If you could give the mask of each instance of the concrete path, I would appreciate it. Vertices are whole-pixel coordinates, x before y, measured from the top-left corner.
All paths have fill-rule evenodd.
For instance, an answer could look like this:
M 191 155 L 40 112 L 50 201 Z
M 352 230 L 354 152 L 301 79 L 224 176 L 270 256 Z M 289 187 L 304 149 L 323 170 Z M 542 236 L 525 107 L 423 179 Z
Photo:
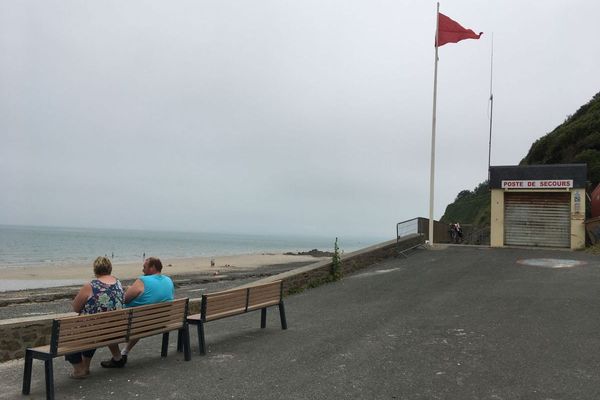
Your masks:
M 334 284 L 327 285 L 285 298 L 289 330 L 280 330 L 276 309 L 270 312 L 267 329 L 259 330 L 260 312 L 214 322 L 206 325 L 208 356 L 199 356 L 196 333 L 192 334 L 193 361 L 185 362 L 182 355 L 175 352 L 175 337 L 171 339 L 170 356 L 160 359 L 160 337 L 143 340 L 130 356 L 128 365 L 123 370 L 102 370 L 97 363 L 109 353 L 104 349 L 98 352 L 93 362 L 92 375 L 84 381 L 70 381 L 68 364 L 59 358 L 54 361 L 57 398 L 74 399 L 326 399 L 600 399 L 600 258 L 580 252 L 451 247 L 443 250 L 417 250 L 407 259 L 390 259 Z M 42 362 L 35 362 L 32 395 L 20 396 L 22 361 L 0 364 L 1 399 L 44 398 Z M 519 265 L 518 260 L 548 259 L 585 261 L 586 265 L 572 266 L 566 261 L 533 262 L 539 266 Z

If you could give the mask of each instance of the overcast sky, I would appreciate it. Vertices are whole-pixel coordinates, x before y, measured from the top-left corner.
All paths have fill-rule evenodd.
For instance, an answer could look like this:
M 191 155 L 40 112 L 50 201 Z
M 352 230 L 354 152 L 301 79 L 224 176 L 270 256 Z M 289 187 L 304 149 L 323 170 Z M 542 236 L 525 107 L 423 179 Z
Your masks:
M 396 222 L 419 216 L 428 217 L 435 22 L 435 1 L 409 0 L 102 1 L 0 0 L 0 224 L 10 224 L 260 233 L 289 233 L 393 238 Z M 439 54 L 435 205 L 437 219 L 460 190 L 472 188 L 487 178 L 491 38 L 494 43 L 494 117 L 492 165 L 517 165 L 535 140 L 553 129 L 600 90 L 600 2 L 593 0 L 536 1 L 508 0 L 451 0 L 441 3 L 440 11 L 470 29 L 485 32 L 481 39 L 441 46 Z

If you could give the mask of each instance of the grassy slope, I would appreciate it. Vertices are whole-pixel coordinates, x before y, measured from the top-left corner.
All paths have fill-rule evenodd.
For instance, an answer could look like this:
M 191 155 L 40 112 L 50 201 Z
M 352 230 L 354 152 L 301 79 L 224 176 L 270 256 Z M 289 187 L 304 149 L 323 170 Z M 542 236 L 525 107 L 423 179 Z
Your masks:
M 532 146 L 520 165 L 577 163 L 588 163 L 588 171 L 589 189 L 592 190 L 600 181 L 600 93 L 598 93 L 588 103 L 584 105 L 574 114 L 568 117 L 565 122 L 546 135 L 537 140 Z M 454 202 L 448 205 L 441 220 L 447 223 L 459 221 L 463 224 L 473 224 L 486 227 L 490 222 L 490 197 L 487 182 L 483 182 L 472 191 L 464 190 L 460 192 Z

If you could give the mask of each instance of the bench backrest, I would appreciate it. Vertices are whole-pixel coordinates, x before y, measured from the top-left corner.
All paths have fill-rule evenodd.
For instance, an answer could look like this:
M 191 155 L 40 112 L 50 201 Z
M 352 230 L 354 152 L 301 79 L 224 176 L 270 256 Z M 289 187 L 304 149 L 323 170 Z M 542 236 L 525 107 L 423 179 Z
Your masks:
M 140 338 L 181 328 L 185 322 L 187 316 L 188 298 L 173 301 L 92 314 L 56 319 L 53 322 L 50 350 L 51 354 L 59 355 L 101 347 L 111 344 L 126 342 L 130 339 Z
M 130 308 L 131 312 L 131 321 L 129 333 L 129 339 L 135 339 L 149 336 L 182 328 L 186 320 L 187 314 L 188 298 L 173 301 L 141 306 Z
M 202 295 L 201 312 L 201 319 L 205 322 L 243 313 L 254 310 L 270 306 L 280 304 L 282 297 L 282 280 L 269 283 L 242 288 L 223 291 Z
M 90 349 L 90 346 L 102 347 L 111 344 L 127 341 L 127 337 L 129 321 L 129 311 L 125 309 L 100 313 L 61 318 L 53 321 L 53 328 L 50 352 L 54 354 L 63 354 Z
M 278 304 L 282 298 L 282 281 L 275 281 L 275 282 L 254 286 L 248 288 L 248 311 L 254 310 Z

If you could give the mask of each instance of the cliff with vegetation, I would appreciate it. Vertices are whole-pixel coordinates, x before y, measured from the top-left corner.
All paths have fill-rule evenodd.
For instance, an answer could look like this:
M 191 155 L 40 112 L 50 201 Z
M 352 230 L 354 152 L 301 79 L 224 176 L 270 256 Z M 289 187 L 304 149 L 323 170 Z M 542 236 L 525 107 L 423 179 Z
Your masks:
M 586 104 L 582 106 L 572 115 L 568 116 L 564 122 L 549 133 L 534 142 L 526 156 L 519 165 L 581 163 L 586 163 L 588 167 L 588 191 L 593 190 L 600 181 L 600 91 Z M 459 193 L 453 203 L 449 204 L 446 209 L 441 221 L 447 223 L 459 221 L 463 224 L 473 224 L 479 226 L 487 226 L 490 222 L 490 196 L 487 181 L 481 183 L 472 190 L 464 190 Z

